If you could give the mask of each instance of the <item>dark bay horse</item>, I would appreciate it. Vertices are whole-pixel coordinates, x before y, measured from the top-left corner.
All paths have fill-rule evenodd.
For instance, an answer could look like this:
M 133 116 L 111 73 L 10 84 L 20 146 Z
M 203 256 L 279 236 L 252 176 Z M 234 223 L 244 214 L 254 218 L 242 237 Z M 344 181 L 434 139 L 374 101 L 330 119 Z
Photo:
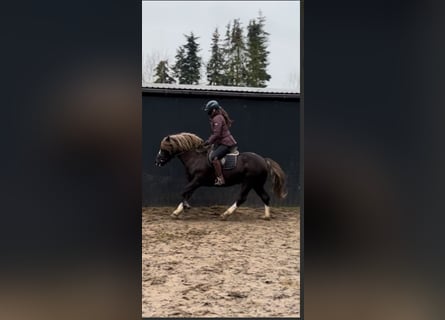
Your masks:
M 192 133 L 182 132 L 184 133 L 175 134 L 164 137 L 160 144 L 160 148 L 155 161 L 156 166 L 162 167 L 172 159 L 177 156 L 185 167 L 188 181 L 182 193 L 182 200 L 176 209 L 172 214 L 172 218 L 177 218 L 184 209 L 190 208 L 188 201 L 196 189 L 202 186 L 214 186 L 215 176 L 214 169 L 208 163 L 208 157 L 209 147 L 204 147 L 204 140 Z M 253 189 L 263 201 L 265 206 L 265 210 L 264 219 L 270 219 L 270 208 L 269 210 L 270 197 L 263 187 L 269 174 L 272 179 L 273 190 L 276 196 L 282 199 L 286 197 L 287 193 L 285 184 L 286 177 L 279 164 L 271 159 L 262 157 L 257 154 L 250 152 L 244 152 L 239 154 L 235 168 L 224 171 L 226 186 L 232 186 L 237 184 L 241 184 L 241 191 L 239 196 L 235 203 L 220 216 L 224 220 L 236 210 L 240 205 L 246 201 L 248 193 Z

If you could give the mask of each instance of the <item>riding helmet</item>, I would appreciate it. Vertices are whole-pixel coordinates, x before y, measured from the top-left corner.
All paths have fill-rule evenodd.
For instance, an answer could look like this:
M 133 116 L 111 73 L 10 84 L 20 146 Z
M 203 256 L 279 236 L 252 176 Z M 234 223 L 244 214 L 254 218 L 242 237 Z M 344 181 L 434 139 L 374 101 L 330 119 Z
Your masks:
M 210 115 L 213 110 L 214 109 L 219 109 L 220 107 L 219 103 L 215 100 L 212 100 L 208 101 L 204 109 L 204 111 L 208 113 Z

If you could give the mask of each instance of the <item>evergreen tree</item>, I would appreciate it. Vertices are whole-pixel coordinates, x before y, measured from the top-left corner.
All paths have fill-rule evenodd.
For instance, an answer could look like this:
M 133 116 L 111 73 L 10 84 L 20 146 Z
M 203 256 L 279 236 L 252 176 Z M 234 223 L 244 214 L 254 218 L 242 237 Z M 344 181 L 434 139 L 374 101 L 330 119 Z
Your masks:
M 230 72 L 229 68 L 229 58 L 231 50 L 231 25 L 229 22 L 226 26 L 226 29 L 224 41 L 222 47 L 223 72 L 222 79 L 222 85 L 229 85 Z
M 187 40 L 187 44 L 185 45 L 186 53 L 186 66 L 188 66 L 186 76 L 188 83 L 193 84 L 198 84 L 200 79 L 201 75 L 200 71 L 202 63 L 202 58 L 197 55 L 200 50 L 198 42 L 197 44 L 198 37 L 195 37 L 192 32 L 188 37 L 186 36 Z
M 207 79 L 209 85 L 224 85 L 224 62 L 223 51 L 220 45 L 220 36 L 217 27 L 213 34 L 212 40 L 211 53 L 211 57 L 207 65 Z
M 271 77 L 267 72 L 269 50 L 267 51 L 268 34 L 265 30 L 265 18 L 260 11 L 259 17 L 255 20 L 251 20 L 247 28 L 248 32 L 247 37 L 247 51 L 246 55 L 247 61 L 246 65 L 247 73 L 247 86 L 254 87 L 266 87 L 266 81 L 269 81 Z
M 173 73 L 175 78 L 177 78 L 179 84 L 187 83 L 186 82 L 186 80 L 184 76 L 183 71 L 186 67 L 185 62 L 186 57 L 184 46 L 180 46 L 178 49 L 175 57 L 176 61 L 173 67 L 172 66 Z
M 168 61 L 166 60 L 161 60 L 158 64 L 155 70 L 155 83 L 175 83 L 175 79 L 170 76 L 170 69 L 168 65 Z
M 233 26 L 231 30 L 230 37 L 230 43 L 227 49 L 227 56 L 226 75 L 227 79 L 226 81 L 228 85 L 238 86 L 242 86 L 246 85 L 247 72 L 246 69 L 246 53 L 245 42 L 243 34 L 243 30 L 238 18 L 233 21 Z
M 180 84 L 198 84 L 201 76 L 200 72 L 202 61 L 201 57 L 198 56 L 198 52 L 200 51 L 199 45 L 197 42 L 198 37 L 195 37 L 192 32 L 189 36 L 185 35 L 186 39 L 186 44 L 180 47 L 177 52 L 176 58 L 176 62 L 173 68 L 176 77 L 177 77 Z

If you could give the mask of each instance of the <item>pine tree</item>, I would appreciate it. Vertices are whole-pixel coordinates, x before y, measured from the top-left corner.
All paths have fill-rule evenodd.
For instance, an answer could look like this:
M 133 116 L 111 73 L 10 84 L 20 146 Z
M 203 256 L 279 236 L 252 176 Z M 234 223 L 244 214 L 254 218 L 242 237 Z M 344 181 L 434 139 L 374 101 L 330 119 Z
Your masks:
M 245 40 L 243 34 L 243 30 L 238 18 L 233 21 L 233 26 L 231 30 L 230 37 L 230 43 L 227 49 L 227 64 L 226 68 L 227 84 L 235 86 L 242 86 L 246 85 L 247 76 L 246 67 L 246 55 Z
M 168 61 L 166 60 L 161 60 L 158 64 L 155 70 L 155 83 L 175 83 L 175 79 L 170 76 L 170 69 L 168 65 Z
M 207 79 L 209 85 L 224 85 L 224 62 L 223 51 L 220 45 L 220 37 L 217 27 L 213 34 L 212 40 L 211 53 L 211 57 L 207 65 Z
M 176 61 L 173 67 L 172 66 L 173 73 L 175 78 L 177 78 L 179 84 L 183 84 L 187 82 L 184 76 L 184 71 L 186 67 L 185 62 L 186 57 L 184 46 L 180 46 L 178 49 L 175 57 Z
M 188 37 L 186 36 L 187 40 L 187 44 L 185 45 L 186 53 L 186 66 L 188 66 L 186 77 L 188 83 L 193 84 L 198 84 L 201 76 L 200 71 L 202 63 L 202 58 L 197 55 L 200 50 L 198 42 L 197 44 L 198 37 L 195 37 L 192 32 Z
M 267 72 L 269 50 L 267 51 L 268 34 L 265 30 L 265 18 L 260 11 L 259 17 L 255 20 L 251 20 L 247 28 L 248 29 L 247 40 L 247 51 L 246 55 L 247 61 L 246 65 L 247 73 L 247 86 L 254 87 L 266 87 L 266 82 L 270 80 L 271 76 Z
M 176 58 L 176 62 L 173 68 L 176 77 L 177 77 L 180 84 L 198 84 L 201 76 L 200 71 L 202 63 L 202 58 L 197 55 L 200 50 L 199 45 L 197 42 L 198 37 L 195 37 L 192 32 L 189 36 L 185 35 L 186 39 L 186 44 L 180 47 L 177 52 Z
M 222 45 L 222 50 L 223 70 L 222 81 L 222 85 L 229 85 L 230 79 L 230 73 L 229 58 L 231 50 L 231 25 L 229 22 L 226 26 L 226 29 L 224 41 Z

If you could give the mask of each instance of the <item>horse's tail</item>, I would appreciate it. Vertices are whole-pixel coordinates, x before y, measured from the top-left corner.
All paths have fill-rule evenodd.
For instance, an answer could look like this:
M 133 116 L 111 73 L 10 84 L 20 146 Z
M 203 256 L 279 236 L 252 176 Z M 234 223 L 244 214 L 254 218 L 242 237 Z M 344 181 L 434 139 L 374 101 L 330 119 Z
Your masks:
M 284 172 L 278 163 L 273 160 L 269 158 L 265 158 L 272 180 L 273 190 L 274 194 L 278 197 L 282 199 L 283 199 L 287 196 L 286 183 L 286 176 Z

